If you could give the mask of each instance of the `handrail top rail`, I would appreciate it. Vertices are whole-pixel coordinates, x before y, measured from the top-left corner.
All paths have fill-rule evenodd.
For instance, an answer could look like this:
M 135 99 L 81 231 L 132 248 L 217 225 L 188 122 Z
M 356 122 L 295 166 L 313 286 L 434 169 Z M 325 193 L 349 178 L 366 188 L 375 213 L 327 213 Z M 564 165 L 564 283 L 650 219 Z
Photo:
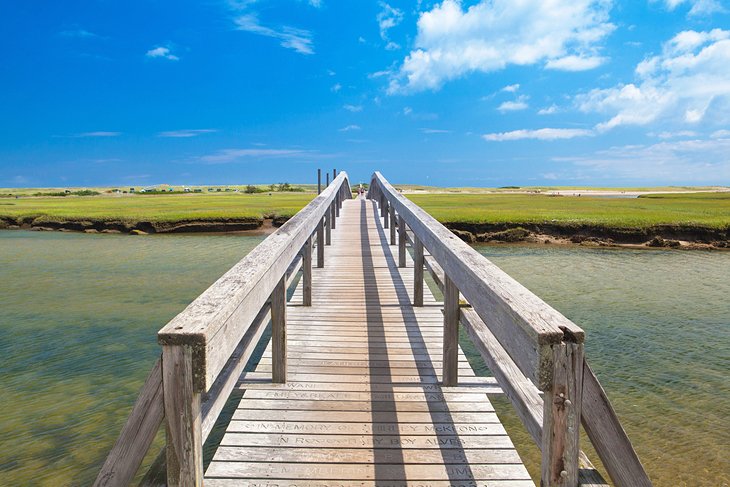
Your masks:
M 341 191 L 344 197 L 351 197 L 348 175 L 342 170 L 327 188 L 306 206 L 257 246 L 215 282 L 158 332 L 158 344 L 163 345 L 185 345 L 192 347 L 195 389 L 207 391 L 255 316 L 268 299 L 274 288 L 285 274 L 287 269 L 306 241 L 314 232 Z
M 373 175 L 384 195 L 424 245 L 444 269 L 473 307 L 479 301 L 472 298 L 479 293 L 485 293 L 497 297 L 495 304 L 509 312 L 516 323 L 539 344 L 556 343 L 567 341 L 580 343 L 584 341 L 585 335 L 584 330 L 553 308 L 459 238 L 424 210 L 403 196 L 377 170 Z M 475 308 L 480 315 L 480 309 Z

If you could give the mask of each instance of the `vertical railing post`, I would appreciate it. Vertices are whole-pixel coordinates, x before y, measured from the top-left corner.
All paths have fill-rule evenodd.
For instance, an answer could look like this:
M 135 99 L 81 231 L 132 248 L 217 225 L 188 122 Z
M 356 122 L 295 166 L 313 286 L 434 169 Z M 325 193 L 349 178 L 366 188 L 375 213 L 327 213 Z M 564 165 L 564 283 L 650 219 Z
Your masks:
M 383 215 L 383 228 L 389 228 L 390 223 L 389 219 L 391 206 L 387 200 L 385 200 L 383 210 L 384 208 Z
M 386 212 L 387 199 L 381 194 L 380 197 L 380 214 L 381 218 L 385 218 Z
M 325 212 L 324 218 L 325 232 L 325 237 L 326 245 L 331 245 L 331 233 L 332 223 L 329 208 Z
M 337 212 L 336 207 L 337 209 L 337 203 L 335 199 L 330 206 L 330 213 L 331 229 L 336 229 L 336 222 Z
M 324 217 L 320 222 L 317 227 L 317 268 L 324 268 L 324 245 L 325 247 L 324 238 Z
M 578 487 L 578 481 L 580 448 L 579 443 L 581 418 L 584 351 L 582 343 L 564 342 L 552 345 L 553 376 L 550 388 L 544 391 L 542 450 L 541 485 L 545 487 Z
M 406 267 L 406 257 L 407 253 L 406 248 L 406 226 L 404 218 L 401 216 L 398 217 L 399 253 L 399 267 L 404 268 Z
M 391 205 L 389 209 L 390 216 L 392 224 L 391 223 L 390 232 L 390 245 L 395 245 L 396 243 L 396 218 L 395 211 L 392 205 Z
M 286 326 L 286 275 L 283 275 L 271 295 L 272 349 L 272 383 L 286 383 L 287 377 L 287 349 Z
M 303 296 L 303 306 L 312 306 L 312 237 L 310 236 L 306 241 L 303 247 L 302 254 L 302 276 L 303 286 L 302 290 Z
M 413 239 L 414 257 L 414 306 L 418 307 L 423 306 L 424 266 L 424 254 L 422 242 L 414 235 Z
M 201 394 L 193 389 L 192 347 L 183 345 L 163 345 L 162 371 L 166 434 L 167 485 L 195 487 L 202 485 L 203 476 Z
M 339 190 L 335 199 L 335 214 L 336 218 L 339 218 L 340 214 L 340 210 L 342 202 L 343 197 L 342 190 Z
M 321 192 L 321 169 L 318 169 L 317 172 L 318 177 L 317 175 L 318 180 L 317 185 L 318 194 L 322 193 Z
M 459 313 L 459 290 L 447 274 L 444 279 L 444 317 L 443 340 L 443 386 L 456 386 L 458 383 L 458 335 Z

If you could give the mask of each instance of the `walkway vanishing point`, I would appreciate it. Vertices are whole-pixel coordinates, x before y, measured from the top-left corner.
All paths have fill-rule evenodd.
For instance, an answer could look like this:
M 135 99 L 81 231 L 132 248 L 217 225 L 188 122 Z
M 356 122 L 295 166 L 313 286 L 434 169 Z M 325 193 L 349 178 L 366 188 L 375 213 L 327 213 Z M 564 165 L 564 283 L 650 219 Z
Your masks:
M 614 485 L 621 487 L 652 486 L 610 403 L 583 355 L 584 331 L 497 268 L 392 187 L 382 175 L 374 173 L 366 198 L 353 199 L 346 173 L 340 173 L 320 195 L 225 274 L 157 334 L 163 353 L 149 376 L 118 439 L 96 479 L 95 486 L 129 486 L 162 423 L 165 427 L 167 444 L 155 463 L 165 466 L 167 485 L 224 487 L 235 486 L 445 486 L 526 487 L 534 484 L 488 399 L 489 394 L 506 394 L 523 424 L 542 451 L 541 486 L 608 486 L 580 448 L 581 423 Z M 459 346 L 459 325 L 471 339 L 494 377 L 476 377 Z M 253 372 L 243 372 L 270 324 L 271 340 Z M 211 459 L 203 457 L 203 445 L 216 424 L 224 433 Z M 436 297 L 424 283 L 424 269 L 438 289 Z M 162 485 L 148 471 L 140 485 Z

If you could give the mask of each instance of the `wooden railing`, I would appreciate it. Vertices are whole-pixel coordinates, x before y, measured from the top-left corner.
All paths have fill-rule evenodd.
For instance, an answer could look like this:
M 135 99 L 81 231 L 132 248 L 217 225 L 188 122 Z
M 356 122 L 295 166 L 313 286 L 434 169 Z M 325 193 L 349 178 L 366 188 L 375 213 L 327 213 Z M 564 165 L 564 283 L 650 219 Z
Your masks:
M 470 247 L 422 209 L 400 194 L 380 173 L 375 172 L 369 185 L 368 197 L 378 203 L 384 226 L 389 227 L 391 244 L 395 245 L 397 232 L 400 268 L 406 266 L 407 239 L 411 241 L 414 263 L 414 306 L 423 305 L 423 270 L 426 265 L 444 296 L 443 385 L 456 385 L 458 381 L 458 325 L 462 324 L 512 404 L 521 420 L 542 452 L 541 483 L 542 487 L 587 485 L 596 486 L 607 484 L 580 449 L 580 429 L 581 423 L 616 487 L 643 487 L 652 485 L 605 393 L 584 357 L 584 331 Z M 459 306 L 460 295 L 468 302 L 468 306 Z
M 166 468 L 168 486 L 201 486 L 203 474 L 202 447 L 270 320 L 272 324 L 273 382 L 286 382 L 286 291 L 301 268 L 304 306 L 311 306 L 312 276 L 312 243 L 316 236 L 317 248 L 316 267 L 324 267 L 325 246 L 329 245 L 343 199 L 352 198 L 348 175 L 342 171 L 323 192 L 280 228 L 266 239 L 159 331 L 158 340 L 162 348 L 162 355 L 151 371 L 116 442 L 97 476 L 94 486 L 126 486 L 133 480 L 164 419 L 166 430 Z

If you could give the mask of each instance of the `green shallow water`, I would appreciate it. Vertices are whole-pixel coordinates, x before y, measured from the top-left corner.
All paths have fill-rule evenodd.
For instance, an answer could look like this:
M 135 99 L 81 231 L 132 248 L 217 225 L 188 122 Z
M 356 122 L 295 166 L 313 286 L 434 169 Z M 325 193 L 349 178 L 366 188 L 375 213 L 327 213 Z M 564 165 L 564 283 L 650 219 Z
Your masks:
M 142 382 L 159 353 L 155 332 L 258 243 L 263 237 L 198 235 L 140 237 L 9 231 L 0 233 L 0 449 L 0 485 L 89 485 L 115 439 Z M 730 253 L 607 250 L 572 248 L 504 246 L 477 249 L 587 331 L 587 355 L 612 400 L 656 486 L 727 486 L 730 478 L 728 413 L 730 409 Z M 530 441 L 503 400 L 495 402 L 527 463 L 540 462 Z
M 586 331 L 586 356 L 605 389 L 656 487 L 730 486 L 730 252 L 628 250 L 516 246 L 478 246 L 477 250 Z M 501 413 L 522 454 L 532 465 L 539 464 L 539 453 L 513 413 L 507 400 L 495 400 L 495 405 Z

